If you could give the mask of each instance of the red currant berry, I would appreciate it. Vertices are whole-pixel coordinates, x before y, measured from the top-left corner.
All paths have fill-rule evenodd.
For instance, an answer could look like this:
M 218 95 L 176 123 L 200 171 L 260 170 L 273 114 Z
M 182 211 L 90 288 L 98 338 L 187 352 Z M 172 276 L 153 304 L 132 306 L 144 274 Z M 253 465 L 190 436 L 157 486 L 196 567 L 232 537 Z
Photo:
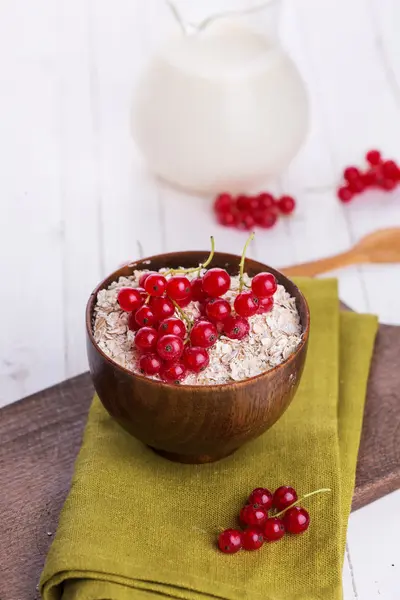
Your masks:
M 397 183 L 397 182 L 391 179 L 384 179 L 381 185 L 382 188 L 387 191 L 391 191 L 396 187 Z
M 366 159 L 369 164 L 373 166 L 379 165 L 381 162 L 381 153 L 377 150 L 370 150 L 366 155 Z
M 184 308 L 189 305 L 192 300 L 192 297 L 190 293 L 187 297 L 175 301 L 178 305 L 179 307 Z
M 361 174 L 358 168 L 354 167 L 350 166 L 352 167 L 347 167 L 344 171 L 344 179 L 348 182 L 349 182 L 360 179 L 361 175 Z
M 298 534 L 302 533 L 308 529 L 310 521 L 309 513 L 303 508 L 296 506 L 287 510 L 283 517 L 284 525 L 287 532 L 294 534 Z
M 171 383 L 179 384 L 185 377 L 187 372 L 184 364 L 180 362 L 178 362 L 171 364 L 166 364 L 161 368 L 160 375 L 161 379 L 166 382 Z
M 175 307 L 173 303 L 169 298 L 165 297 L 157 297 L 153 296 L 150 300 L 149 305 L 155 316 L 158 321 L 169 318 L 173 316 L 175 312 Z
M 130 312 L 137 310 L 143 303 L 143 299 L 140 293 L 137 289 L 129 288 L 121 288 L 118 293 L 117 299 L 120 306 L 123 311 Z
M 203 370 L 208 366 L 209 362 L 209 355 L 206 349 L 201 347 L 186 347 L 184 352 L 183 359 L 185 365 L 188 370 L 198 373 Z
M 252 214 L 248 212 L 240 211 L 235 215 L 235 224 L 238 229 L 241 230 L 247 231 L 252 229 L 253 228 L 255 224 L 255 220 Z
M 239 210 L 239 211 L 250 212 L 258 208 L 259 203 L 258 198 L 248 196 L 244 195 L 239 195 L 236 201 L 236 205 Z
M 144 374 L 151 376 L 155 375 L 159 372 L 162 366 L 162 362 L 160 358 L 155 354 L 145 354 L 141 356 L 139 363 L 140 369 Z
M 168 280 L 167 287 L 167 295 L 174 300 L 181 300 L 188 297 L 191 291 L 191 286 L 190 282 L 187 277 L 183 276 L 173 276 Z
M 154 328 L 150 327 L 143 327 L 137 331 L 134 341 L 137 348 L 142 351 L 149 352 L 153 350 L 156 346 L 158 336 L 157 332 Z
M 346 203 L 350 202 L 352 200 L 354 195 L 352 191 L 347 186 L 343 186 L 338 189 L 337 193 L 338 197 L 341 201 L 341 202 Z
M 140 329 L 141 325 L 139 325 L 136 321 L 136 312 L 131 312 L 128 317 L 128 326 L 129 330 L 133 331 L 137 331 Z
M 190 338 L 192 345 L 197 346 L 204 348 L 209 348 L 213 346 L 216 342 L 218 338 L 218 333 L 214 325 L 208 321 L 198 321 L 193 327 L 190 333 Z
M 161 296 L 165 293 L 167 286 L 167 280 L 163 275 L 155 273 L 156 274 L 150 274 L 146 279 L 144 284 L 144 288 L 150 296 Z
M 224 553 L 233 554 L 239 551 L 242 547 L 243 542 L 242 537 L 243 535 L 241 531 L 234 529 L 228 529 L 219 534 L 218 540 L 218 545 L 220 550 Z
M 140 287 L 136 287 L 138 288 L 135 288 L 140 294 L 143 300 L 144 301 L 145 301 L 148 295 L 144 288 Z
M 261 227 L 267 229 L 274 227 L 277 222 L 278 218 L 276 214 L 270 210 L 259 210 L 254 213 L 255 222 Z
M 362 193 L 365 189 L 365 183 L 363 177 L 358 177 L 360 178 L 354 179 L 348 183 L 348 188 L 354 195 L 357 194 Z
M 377 178 L 376 173 L 374 169 L 370 169 L 362 175 L 362 179 L 366 188 L 375 186 L 377 182 Z
M 234 204 L 234 202 L 231 195 L 226 193 L 223 193 L 218 196 L 217 197 L 214 203 L 214 209 L 216 213 L 222 213 L 229 212 L 232 208 Z
M 144 305 L 139 308 L 135 314 L 135 320 L 137 324 L 141 327 L 147 326 L 151 327 L 157 323 L 157 319 L 152 309 L 148 305 Z
M 269 210 L 274 209 L 276 208 L 276 204 L 274 198 L 271 194 L 267 193 L 261 193 L 258 197 L 258 208 L 261 210 L 265 210 L 263 209 Z
M 180 337 L 184 339 L 187 331 L 184 323 L 181 319 L 172 317 L 163 320 L 160 324 L 158 330 L 160 336 L 166 335 L 171 334 L 169 335 L 174 335 Z
M 268 517 L 268 513 L 265 508 L 256 504 L 248 504 L 243 507 L 240 512 L 240 518 L 241 522 L 247 525 L 255 526 L 259 526 L 264 524 Z
M 263 543 L 264 543 L 264 539 L 263 535 L 259 529 L 254 527 L 249 527 L 244 531 L 242 535 L 243 539 L 243 548 L 247 550 L 257 550 L 262 547 Z
M 224 327 L 224 333 L 228 338 L 240 340 L 244 338 L 249 332 L 250 327 L 248 320 L 242 317 L 238 316 L 228 316 L 223 323 Z
M 274 303 L 274 301 L 272 297 L 262 297 L 260 298 L 259 299 L 259 307 L 257 313 L 259 314 L 263 314 L 271 311 L 273 307 Z
M 282 511 L 292 504 L 297 501 L 298 498 L 296 490 L 294 488 L 287 486 L 281 486 L 274 492 L 273 499 L 273 505 L 278 511 Z
M 139 286 L 142 288 L 144 288 L 144 284 L 148 276 L 152 274 L 156 274 L 157 273 L 153 271 L 149 271 L 142 274 L 139 280 Z
M 205 310 L 206 315 L 211 321 L 216 322 L 221 322 L 225 320 L 229 316 L 231 312 L 231 307 L 228 301 L 221 298 L 213 298 L 206 303 Z
M 284 536 L 285 532 L 285 528 L 283 522 L 280 518 L 275 517 L 267 519 L 262 529 L 265 541 L 270 542 L 278 541 Z
M 191 282 L 191 292 L 192 300 L 194 301 L 203 302 L 207 299 L 208 295 L 204 292 L 203 287 L 203 281 L 201 277 L 200 277 L 193 279 Z
M 184 347 L 183 343 L 182 338 L 171 334 L 161 336 L 158 340 L 156 346 L 158 355 L 164 360 L 169 361 L 174 361 L 178 360 L 181 356 L 183 352 Z
M 277 204 L 279 209 L 282 214 L 287 215 L 291 214 L 294 210 L 296 205 L 294 198 L 290 196 L 284 196 L 279 199 L 279 200 Z
M 389 161 L 385 161 L 382 165 L 382 172 L 384 177 L 389 179 L 392 180 L 396 181 L 400 179 L 400 170 L 398 166 L 395 161 L 391 160 L 387 160 Z
M 251 283 L 251 288 L 254 294 L 258 297 L 270 297 L 274 295 L 277 289 L 277 281 L 275 277 L 272 273 L 259 273 L 254 276 Z
M 219 297 L 225 294 L 229 290 L 231 282 L 231 279 L 229 275 L 226 270 L 219 268 L 213 268 L 208 270 L 203 277 L 203 289 L 206 294 L 211 297 Z
M 259 305 L 258 299 L 253 292 L 245 291 L 238 294 L 235 299 L 234 303 L 234 307 L 237 314 L 243 317 L 249 317 L 257 313 Z
M 217 214 L 217 219 L 218 223 L 224 226 L 229 227 L 235 225 L 236 220 L 234 214 L 230 212 L 222 212 Z
M 268 489 L 264 488 L 256 488 L 251 493 L 248 500 L 249 504 L 257 504 L 264 507 L 268 511 L 272 507 L 273 495 Z

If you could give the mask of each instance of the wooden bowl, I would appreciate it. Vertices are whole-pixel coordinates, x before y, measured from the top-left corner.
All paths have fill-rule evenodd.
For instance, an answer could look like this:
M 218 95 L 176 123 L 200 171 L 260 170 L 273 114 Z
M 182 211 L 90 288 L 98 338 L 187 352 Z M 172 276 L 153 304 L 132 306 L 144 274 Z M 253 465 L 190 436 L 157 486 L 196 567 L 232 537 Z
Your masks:
M 246 442 L 257 437 L 273 425 L 286 410 L 293 398 L 299 384 L 306 357 L 310 320 L 307 302 L 297 287 L 282 274 L 263 264 L 250 259 L 246 260 L 245 272 L 252 276 L 259 272 L 268 271 L 274 274 L 277 279 L 296 300 L 303 331 L 303 339 L 296 351 L 285 361 L 271 370 L 246 380 L 226 384 L 205 386 L 171 385 L 133 373 L 115 363 L 101 351 L 95 342 L 92 331 L 94 308 L 98 292 L 120 277 L 132 274 L 134 269 L 146 269 L 157 270 L 164 267 L 178 268 L 195 266 L 206 260 L 208 253 L 191 251 L 165 254 L 144 259 L 123 267 L 111 274 L 94 290 L 89 299 L 86 311 L 87 349 L 91 375 L 99 398 L 111 416 L 129 433 L 165 457 L 178 462 L 189 463 L 202 463 L 216 461 L 232 453 Z M 224 267 L 232 276 L 238 273 L 240 256 L 216 252 L 211 266 Z

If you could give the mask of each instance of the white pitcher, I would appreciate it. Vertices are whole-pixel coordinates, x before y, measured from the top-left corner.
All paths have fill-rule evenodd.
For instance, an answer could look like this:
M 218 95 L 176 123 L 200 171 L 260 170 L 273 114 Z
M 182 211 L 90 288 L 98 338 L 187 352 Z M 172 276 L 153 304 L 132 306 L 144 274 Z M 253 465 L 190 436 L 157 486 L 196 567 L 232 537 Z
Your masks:
M 203 0 L 181 2 L 185 7 L 197 10 L 197 22 L 186 21 L 179 11 L 179 3 L 163 0 L 167 3 L 176 22 L 176 33 L 164 41 L 150 60 L 138 82 L 133 107 L 133 135 L 152 172 L 176 186 L 199 193 L 244 192 L 260 187 L 285 169 L 298 151 L 306 135 L 308 124 L 308 100 L 305 87 L 296 67 L 280 45 L 278 31 L 280 0 L 259 1 L 229 0 L 222 2 L 227 11 L 208 15 L 206 7 L 217 5 L 216 0 L 211 3 Z

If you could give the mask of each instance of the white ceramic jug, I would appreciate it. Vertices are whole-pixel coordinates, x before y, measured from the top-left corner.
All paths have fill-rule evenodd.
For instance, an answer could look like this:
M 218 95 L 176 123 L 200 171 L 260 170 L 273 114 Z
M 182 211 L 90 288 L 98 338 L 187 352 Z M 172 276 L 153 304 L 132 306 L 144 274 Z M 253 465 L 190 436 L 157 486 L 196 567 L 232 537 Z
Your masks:
M 132 127 L 135 140 L 150 168 L 156 175 L 179 187 L 201 193 L 244 192 L 261 186 L 286 168 L 301 146 L 308 128 L 308 101 L 305 87 L 296 67 L 279 43 L 278 28 L 280 0 L 270 0 L 261 4 L 247 0 L 225 1 L 226 12 L 212 15 L 204 14 L 208 2 L 196 0 L 197 9 L 203 10 L 202 18 L 196 24 L 185 22 L 174 2 L 165 0 L 171 9 L 171 14 L 176 20 L 176 33 L 162 43 L 147 65 L 138 82 L 134 99 Z

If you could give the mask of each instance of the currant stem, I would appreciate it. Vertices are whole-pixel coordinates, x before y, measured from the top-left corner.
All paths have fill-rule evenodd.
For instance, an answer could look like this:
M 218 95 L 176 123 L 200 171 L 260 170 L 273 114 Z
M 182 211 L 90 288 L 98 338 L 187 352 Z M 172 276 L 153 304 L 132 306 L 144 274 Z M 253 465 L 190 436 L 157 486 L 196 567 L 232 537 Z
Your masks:
M 210 237 L 211 243 L 211 251 L 207 259 L 204 263 L 201 263 L 198 267 L 186 269 L 171 269 L 162 274 L 165 276 L 172 274 L 189 274 L 197 272 L 200 274 L 200 271 L 208 266 L 211 262 L 214 256 L 215 250 L 215 244 L 214 237 L 212 236 Z
M 273 514 L 274 518 L 279 517 L 283 514 L 288 510 L 304 500 L 305 499 L 314 495 L 321 493 L 331 492 L 332 490 L 329 488 L 323 488 L 306 494 L 294 502 L 286 508 L 274 515 Z
M 255 237 L 255 233 L 253 231 L 247 240 L 243 249 L 242 255 L 239 267 L 240 267 L 239 272 L 239 291 L 241 292 L 244 286 L 244 283 L 243 278 L 245 261 L 247 249 L 250 243 L 254 238 Z
M 182 309 L 175 300 L 171 299 L 171 300 L 174 305 L 176 310 L 179 314 L 182 320 L 186 321 L 186 322 L 191 329 L 192 323 L 192 321 L 191 320 Z

